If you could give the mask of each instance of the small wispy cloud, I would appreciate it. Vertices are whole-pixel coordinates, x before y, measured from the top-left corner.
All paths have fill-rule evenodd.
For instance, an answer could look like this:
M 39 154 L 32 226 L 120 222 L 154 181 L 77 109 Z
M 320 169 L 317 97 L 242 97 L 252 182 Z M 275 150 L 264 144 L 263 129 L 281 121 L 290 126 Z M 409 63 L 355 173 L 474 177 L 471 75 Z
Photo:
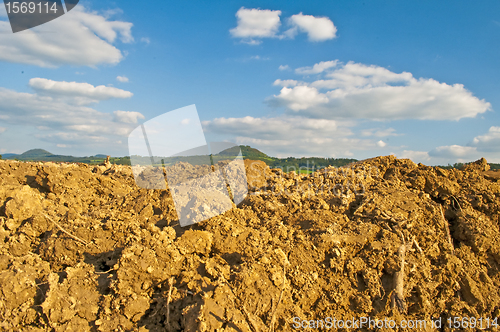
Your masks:
M 258 55 L 254 55 L 256 56 L 252 56 L 251 55 L 250 60 L 264 60 L 262 61 L 270 60 L 270 58 L 268 57 L 262 57 Z
M 138 123 L 139 118 L 140 119 L 145 119 L 144 115 L 138 112 L 128 111 L 122 111 L 118 110 L 113 112 L 115 122 L 119 122 L 123 123 L 134 124 Z
M 117 76 L 117 81 L 124 83 L 129 82 L 129 79 L 127 77 L 123 76 Z
M 309 67 L 303 67 L 295 69 L 296 74 L 308 75 L 313 74 L 317 74 L 321 73 L 330 68 L 337 66 L 338 62 L 338 60 L 334 60 L 332 61 L 323 61 L 314 65 L 315 66 Z

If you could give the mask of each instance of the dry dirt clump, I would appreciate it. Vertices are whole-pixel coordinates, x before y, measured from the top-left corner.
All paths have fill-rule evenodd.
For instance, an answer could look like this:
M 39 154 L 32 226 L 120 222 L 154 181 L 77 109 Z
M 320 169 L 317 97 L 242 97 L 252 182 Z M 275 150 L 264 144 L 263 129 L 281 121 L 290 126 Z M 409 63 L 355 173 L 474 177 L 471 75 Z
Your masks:
M 445 320 L 450 317 L 474 317 L 492 320 L 500 315 L 500 189 L 498 173 L 487 170 L 486 161 L 481 160 L 462 170 L 446 170 L 397 159 L 391 156 L 371 159 L 342 168 L 328 168 L 306 176 L 267 168 L 263 162 L 245 161 L 250 194 L 244 201 L 223 214 L 185 228 L 179 226 L 173 200 L 168 190 L 142 189 L 136 186 L 131 167 L 0 161 L 0 330 L 10 331 L 294 331 L 294 317 L 304 320 L 373 318 L 381 320 L 426 319 L 430 330 L 430 319 L 443 318 L 443 331 L 450 331 Z

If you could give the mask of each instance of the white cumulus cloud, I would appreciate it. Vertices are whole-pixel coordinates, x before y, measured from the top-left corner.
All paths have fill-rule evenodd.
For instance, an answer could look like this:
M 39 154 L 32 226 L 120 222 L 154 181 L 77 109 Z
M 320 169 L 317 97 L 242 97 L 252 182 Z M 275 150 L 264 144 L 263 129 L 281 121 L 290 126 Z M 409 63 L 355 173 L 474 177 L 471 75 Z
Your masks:
M 124 83 L 129 82 L 129 81 L 128 77 L 122 76 L 117 76 L 117 81 Z
M 458 144 L 437 147 L 428 152 L 416 151 L 409 151 L 409 154 L 413 161 L 413 157 L 426 161 L 430 161 L 434 164 L 444 165 L 443 164 L 459 162 L 469 162 L 484 157 L 490 162 L 496 163 L 500 162 L 500 127 L 491 126 L 486 134 L 475 136 L 467 145 L 456 145 Z
M 8 124 L 17 125 L 32 126 L 42 130 L 50 130 L 69 129 L 88 133 L 99 132 L 111 134 L 117 134 L 121 125 L 113 123 L 111 114 L 101 112 L 89 107 L 66 102 L 68 100 L 35 94 L 18 92 L 0 87 L 0 114 L 2 114 L 2 122 Z
M 500 152 L 500 126 L 492 126 L 486 134 L 475 137 L 472 141 L 470 145 L 475 146 L 479 151 L 494 152 Z
M 325 17 L 317 17 L 310 15 L 304 15 L 300 13 L 289 18 L 289 23 L 293 27 L 284 34 L 288 35 L 290 37 L 295 35 L 298 31 L 302 32 L 307 33 L 309 41 L 317 42 L 329 40 L 335 38 L 336 36 L 337 29 L 334 24 L 329 18 Z
M 293 111 L 307 111 L 313 109 L 320 105 L 329 103 L 329 98 L 325 95 L 319 92 L 316 88 L 307 86 L 295 86 L 297 87 L 290 88 L 284 87 L 282 88 L 279 96 L 275 96 L 280 102 L 284 104 Z M 310 112 L 308 112 L 301 112 L 306 114 Z M 318 118 L 324 118 L 319 116 Z
M 259 45 L 263 38 L 293 39 L 300 32 L 307 33 L 309 41 L 318 42 L 335 38 L 337 29 L 331 20 L 326 17 L 317 17 L 300 13 L 292 16 L 288 19 L 288 23 L 291 28 L 280 34 L 281 20 L 280 21 L 281 10 L 273 10 L 256 8 L 250 9 L 242 7 L 236 12 L 237 22 L 237 26 L 229 31 L 233 38 L 240 38 L 242 42 L 251 45 Z
M 0 113 L 2 122 L 8 129 L 10 125 L 27 129 L 30 133 L 29 137 L 23 137 L 23 141 L 30 141 L 30 145 L 36 146 L 40 142 L 48 142 L 54 145 L 60 144 L 73 147 L 80 153 L 95 153 L 96 150 L 111 149 L 122 155 L 126 154 L 126 146 L 118 146 L 115 142 L 124 138 L 131 132 L 139 118 L 145 118 L 142 114 L 135 112 L 125 112 L 120 111 L 113 114 L 99 111 L 93 108 L 76 103 L 70 97 L 64 98 L 36 93 L 26 93 L 0 88 Z M 17 135 L 15 131 L 8 130 L 2 135 Z
M 38 94 L 55 97 L 64 97 L 72 99 L 76 104 L 87 104 L 103 100 L 107 100 L 113 98 L 129 98 L 133 95 L 131 92 L 116 88 L 102 85 L 98 86 L 94 86 L 88 83 L 57 81 L 41 78 L 31 78 L 29 84 Z
M 133 24 L 128 22 L 108 20 L 106 16 L 88 10 L 81 6 L 77 6 L 73 10 L 62 16 L 41 26 L 13 34 L 10 25 L 7 21 L 0 20 L 0 61 L 26 64 L 44 67 L 58 67 L 64 65 L 87 66 L 96 66 L 102 64 L 118 64 L 123 58 L 123 54 L 114 44 L 118 39 L 125 44 L 133 41 L 131 30 Z
M 303 67 L 295 69 L 295 72 L 298 74 L 308 75 L 313 74 L 318 74 L 323 72 L 328 69 L 336 66 L 338 62 L 338 60 L 333 60 L 335 61 L 329 61 L 321 62 L 316 64 L 312 67 Z
M 144 115 L 138 112 L 128 111 L 122 111 L 118 110 L 113 112 L 114 116 L 114 121 L 118 122 L 134 124 L 138 123 L 138 119 L 145 119 Z
M 236 14 L 237 20 L 237 26 L 229 31 L 234 38 L 241 38 L 243 42 L 256 45 L 261 42 L 257 39 L 264 38 L 277 37 L 277 33 L 281 24 L 280 19 L 281 11 L 277 10 L 257 9 L 249 9 L 241 7 Z
M 448 84 L 439 82 L 433 79 L 415 78 L 408 72 L 396 73 L 382 67 L 349 62 L 348 64 L 338 64 L 334 67 L 325 68 L 325 63 L 321 63 L 303 70 L 311 72 L 321 72 L 324 78 L 307 83 L 303 82 L 293 87 L 283 87 L 278 95 L 268 101 L 273 105 L 285 106 L 289 113 L 306 117 L 331 119 L 340 118 L 359 118 L 381 120 L 414 119 L 429 120 L 458 120 L 462 118 L 472 118 L 491 109 L 491 104 L 476 97 L 461 84 Z

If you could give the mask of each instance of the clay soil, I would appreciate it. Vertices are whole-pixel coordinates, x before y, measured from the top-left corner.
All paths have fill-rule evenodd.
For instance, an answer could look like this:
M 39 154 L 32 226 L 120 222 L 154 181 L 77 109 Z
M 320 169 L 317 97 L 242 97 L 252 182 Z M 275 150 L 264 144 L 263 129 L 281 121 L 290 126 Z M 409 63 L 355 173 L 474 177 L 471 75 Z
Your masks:
M 136 186 L 130 167 L 0 161 L 0 329 L 7 331 L 294 331 L 294 317 L 309 321 L 332 317 L 343 320 L 364 317 L 381 320 L 424 319 L 428 322 L 426 330 L 432 331 L 429 320 L 443 318 L 442 331 L 450 331 L 445 320 L 450 317 L 472 317 L 492 320 L 500 315 L 500 187 L 497 173 L 488 170 L 483 159 L 462 170 L 444 170 L 390 157 L 379 157 L 340 169 L 330 168 L 305 176 L 269 169 L 261 162 L 246 161 L 250 193 L 244 201 L 223 214 L 185 228 L 179 227 L 172 198 L 168 190 L 142 189 Z M 398 330 L 366 328 L 360 330 Z

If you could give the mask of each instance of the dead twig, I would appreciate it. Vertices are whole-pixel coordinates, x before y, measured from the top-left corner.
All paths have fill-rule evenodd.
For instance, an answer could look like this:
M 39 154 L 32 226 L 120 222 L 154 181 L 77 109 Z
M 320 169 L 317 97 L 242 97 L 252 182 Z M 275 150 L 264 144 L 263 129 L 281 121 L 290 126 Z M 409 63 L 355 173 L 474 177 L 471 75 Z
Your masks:
M 369 199 L 363 199 L 362 203 L 359 205 L 353 213 L 353 215 L 361 217 L 363 217 L 365 216 L 357 213 L 357 212 L 369 202 L 373 201 L 373 199 L 367 200 Z
M 283 271 L 283 280 L 282 289 L 276 306 L 274 309 L 271 320 L 270 328 L 270 332 L 274 332 L 274 328 L 275 318 L 276 312 L 280 303 L 282 299 L 283 294 L 285 289 L 286 277 L 286 262 L 284 262 Z
M 390 227 L 389 226 L 385 221 L 382 221 L 381 226 L 387 230 L 389 231 L 393 231 L 394 230 Z
M 381 214 L 382 217 L 388 220 L 389 220 L 395 224 L 396 224 L 400 227 L 402 227 L 406 225 L 406 220 L 399 217 L 394 217 L 387 214 L 386 212 L 382 211 Z
M 5 321 L 5 317 L 3 312 L 5 311 L 3 309 L 1 312 L 0 310 L 1 317 L 2 315 L 2 320 Z M 1 303 L 3 308 L 6 309 L 6 307 L 3 301 L 4 300 L 0 300 L 0 304 Z
M 82 243 L 87 246 L 88 246 L 88 243 L 82 239 L 74 235 L 73 235 L 60 226 L 59 224 L 47 215 L 46 214 L 42 214 L 49 220 L 60 230 L 75 240 L 76 240 Z
M 461 213 L 462 213 L 463 217 L 468 221 L 467 217 L 466 217 L 464 212 L 458 200 L 455 196 L 451 195 L 451 196 L 457 204 Z
M 403 243 L 398 250 L 398 254 L 400 261 L 401 266 L 400 270 L 394 273 L 394 279 L 393 284 L 394 290 L 392 294 L 391 303 L 393 309 L 396 308 L 398 309 L 400 313 L 406 313 L 406 304 L 404 294 L 404 278 L 405 274 L 404 270 L 405 262 L 406 249 L 406 245 L 403 241 Z
M 169 305 L 171 300 L 171 296 L 174 283 L 174 277 L 171 277 L 169 280 L 169 289 L 167 299 L 166 308 L 167 306 L 166 319 L 166 323 L 167 331 L 171 330 L 170 329 L 169 317 L 170 315 L 170 309 Z
M 179 289 L 180 291 L 184 291 L 185 293 L 193 296 L 194 294 L 194 293 L 188 290 L 183 289 Z
M 260 296 L 256 306 L 256 311 L 255 309 L 254 315 L 258 315 L 257 314 L 259 310 L 259 306 L 261 302 L 262 298 Z
M 413 238 L 413 242 L 412 240 L 414 246 L 416 247 L 420 254 L 423 254 L 423 251 L 419 245 L 415 238 Z
M 386 219 L 390 219 L 389 220 L 393 218 L 386 213 L 387 212 L 381 211 L 380 215 Z
M 401 229 L 399 226 L 400 225 L 393 225 L 391 228 L 400 238 L 403 243 L 405 243 L 405 239 Z
M 449 196 L 452 197 L 457 204 L 461 212 L 463 212 L 463 210 L 457 198 L 453 195 Z
M 452 254 L 454 254 L 454 247 L 451 236 L 450 232 L 449 227 L 448 221 L 446 219 L 441 205 L 439 205 L 441 215 L 443 220 L 445 232 L 447 237 L 448 242 L 450 246 Z
M 98 274 L 107 274 L 117 270 L 118 269 L 112 268 L 114 269 L 110 269 L 107 271 L 98 271 L 98 272 L 96 271 L 93 273 Z

